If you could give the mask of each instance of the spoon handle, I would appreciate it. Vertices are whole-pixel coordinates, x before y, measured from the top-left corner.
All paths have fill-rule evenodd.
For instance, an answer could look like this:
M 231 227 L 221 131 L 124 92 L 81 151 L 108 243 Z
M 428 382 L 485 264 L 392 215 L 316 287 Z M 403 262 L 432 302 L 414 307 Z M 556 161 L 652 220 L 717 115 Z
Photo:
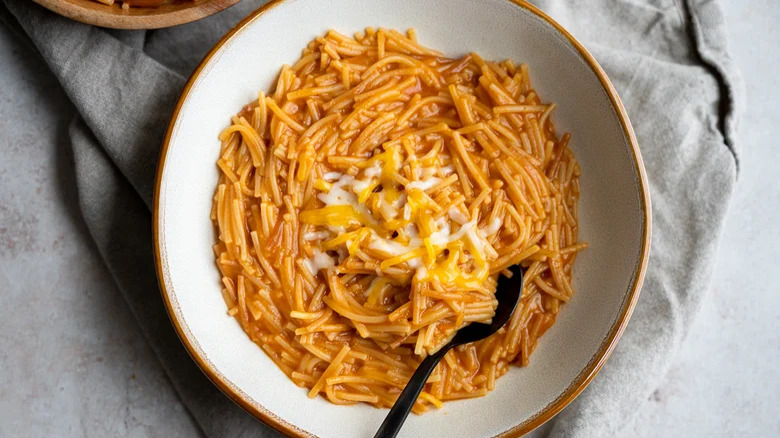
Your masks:
M 447 345 L 432 355 L 427 356 L 420 364 L 391 409 L 375 435 L 374 438 L 392 438 L 396 437 L 424 386 L 435 367 L 451 347 Z

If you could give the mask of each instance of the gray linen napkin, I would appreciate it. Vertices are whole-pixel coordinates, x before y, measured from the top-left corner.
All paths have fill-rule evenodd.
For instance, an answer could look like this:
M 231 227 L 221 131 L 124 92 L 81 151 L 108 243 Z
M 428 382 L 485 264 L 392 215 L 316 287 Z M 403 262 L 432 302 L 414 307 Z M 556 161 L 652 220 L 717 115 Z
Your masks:
M 607 72 L 622 98 L 637 134 L 650 181 L 654 223 L 651 260 L 639 302 L 628 327 L 612 357 L 592 384 L 542 432 L 552 437 L 618 436 L 663 378 L 707 290 L 722 224 L 737 175 L 736 127 L 741 103 L 741 82 L 728 56 L 720 7 L 716 0 L 603 0 L 584 2 L 542 0 L 534 2 L 565 26 L 589 48 Z M 190 359 L 172 329 L 158 293 L 152 254 L 150 208 L 159 146 L 176 99 L 187 76 L 220 36 L 263 1 L 246 0 L 222 13 L 191 24 L 156 31 L 112 31 L 84 25 L 53 14 L 27 0 L 0 0 L 0 19 L 39 52 L 77 109 L 69 133 L 74 156 L 80 205 L 86 223 L 107 266 L 184 403 L 207 437 L 278 435 L 239 408 L 213 386 Z

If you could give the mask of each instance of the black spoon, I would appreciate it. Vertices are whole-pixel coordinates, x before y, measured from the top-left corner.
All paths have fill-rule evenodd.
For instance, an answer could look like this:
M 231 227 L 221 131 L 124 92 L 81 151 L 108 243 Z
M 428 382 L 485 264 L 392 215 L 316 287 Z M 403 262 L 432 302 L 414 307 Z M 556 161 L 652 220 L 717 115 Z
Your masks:
M 496 290 L 495 296 L 498 302 L 495 314 L 490 324 L 473 323 L 459 330 L 450 342 L 433 354 L 425 358 L 420 364 L 400 395 L 375 435 L 374 438 L 392 438 L 396 437 L 424 386 L 433 369 L 449 350 L 457 346 L 484 339 L 496 332 L 508 322 L 517 305 L 521 295 L 523 280 L 523 273 L 520 265 L 515 265 L 509 268 L 513 275 L 511 278 L 500 276 Z

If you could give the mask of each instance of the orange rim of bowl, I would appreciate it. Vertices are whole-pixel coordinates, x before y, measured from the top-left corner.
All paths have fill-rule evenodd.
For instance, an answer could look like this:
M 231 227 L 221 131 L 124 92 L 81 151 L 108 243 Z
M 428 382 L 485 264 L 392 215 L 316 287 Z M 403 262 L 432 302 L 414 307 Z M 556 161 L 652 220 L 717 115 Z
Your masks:
M 118 29 L 155 29 L 184 24 L 202 19 L 228 8 L 242 0 L 210 0 L 173 10 L 150 8 L 133 8 L 137 13 L 123 11 L 119 13 L 111 12 L 111 8 L 119 9 L 117 5 L 107 5 L 96 2 L 94 7 L 89 7 L 63 0 L 33 0 L 33 1 L 55 13 L 86 24 Z
M 652 217 L 648 181 L 636 137 L 624 107 L 614 87 L 597 61 L 574 37 L 559 24 L 539 9 L 523 0 L 505 0 L 529 11 L 555 29 L 573 45 L 598 78 L 609 97 L 630 145 L 638 181 L 644 220 L 643 224 L 641 257 L 636 269 L 630 291 L 622 306 L 621 313 L 600 346 L 589 362 L 573 381 L 557 398 L 527 420 L 495 436 L 502 438 L 516 438 L 534 430 L 556 415 L 584 390 L 600 370 L 612 352 L 625 329 L 637 302 L 649 260 Z M 287 0 L 272 0 L 246 17 L 225 35 L 207 54 L 188 79 L 174 110 L 162 146 L 158 163 L 154 194 L 153 221 L 154 254 L 159 284 L 164 303 L 175 330 L 188 352 L 204 373 L 221 391 L 242 408 L 272 427 L 290 437 L 308 437 L 312 435 L 282 420 L 260 405 L 250 402 L 247 396 L 234 390 L 225 377 L 204 360 L 185 333 L 175 312 L 164 281 L 159 234 L 159 202 L 162 179 L 168 147 L 180 111 L 193 85 L 205 67 L 216 53 L 235 35 L 256 19 L 272 8 L 281 4 Z

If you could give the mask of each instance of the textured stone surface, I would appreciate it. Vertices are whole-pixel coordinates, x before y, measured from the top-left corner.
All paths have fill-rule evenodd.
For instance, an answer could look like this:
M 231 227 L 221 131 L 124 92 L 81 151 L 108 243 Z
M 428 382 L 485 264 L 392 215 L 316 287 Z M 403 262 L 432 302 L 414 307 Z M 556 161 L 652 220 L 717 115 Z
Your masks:
M 0 370 L 0 436 L 32 436 L 87 437 L 196 436 L 199 430 L 180 404 L 96 253 L 78 211 L 67 130 L 71 108 L 36 53 L 0 26 L 0 149 L 4 152 L 0 167 Z M 773 26 L 780 20 L 780 5 L 774 0 L 724 0 L 732 53 L 743 73 L 747 86 L 748 112 L 743 116 L 741 175 L 722 241 L 722 248 L 712 287 L 670 373 L 625 432 L 625 436 L 779 436 L 780 430 L 777 407 L 780 402 L 780 336 L 778 260 L 780 189 L 775 167 L 780 156 L 775 133 L 780 123 L 780 96 L 775 77 L 780 68 L 780 30 Z
M 178 400 L 95 249 L 79 213 L 67 129 L 72 112 L 69 102 L 36 54 L 0 25 L 0 147 L 3 153 L 0 167 L 0 371 L 0 436 L 38 437 L 43 436 L 74 437 L 139 437 L 150 436 L 183 437 L 197 436 L 198 430 Z

